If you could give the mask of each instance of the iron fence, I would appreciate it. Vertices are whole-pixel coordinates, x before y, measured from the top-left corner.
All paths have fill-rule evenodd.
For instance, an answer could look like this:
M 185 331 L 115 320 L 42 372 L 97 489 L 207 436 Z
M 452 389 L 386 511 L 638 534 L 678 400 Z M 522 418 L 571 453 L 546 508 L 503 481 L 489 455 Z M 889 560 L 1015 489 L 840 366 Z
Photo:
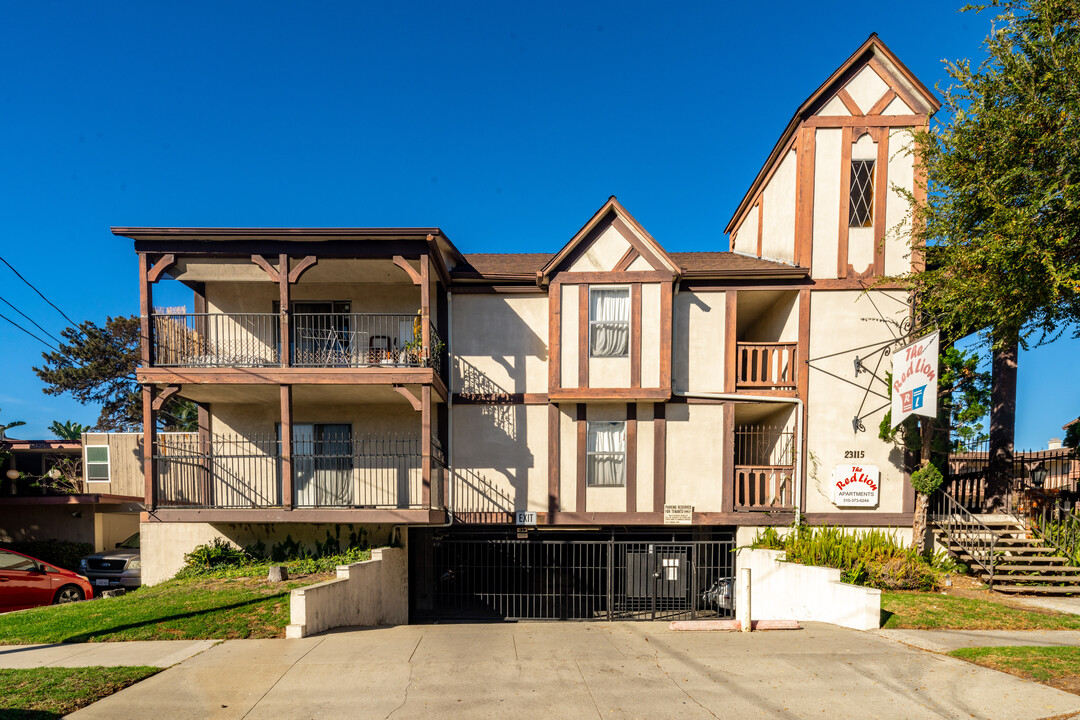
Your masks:
M 155 367 L 260 367 L 280 365 L 279 342 L 279 315 L 271 313 L 191 313 L 187 314 L 156 314 L 152 315 L 153 331 L 153 360 Z
M 1076 458 L 1068 447 L 1044 450 L 1014 451 L 1008 469 L 1006 511 L 1024 513 L 1025 493 L 1032 489 L 1040 490 L 1073 502 L 1080 499 L 1080 459 Z M 988 491 L 990 464 L 989 442 L 959 448 L 948 454 L 947 472 L 943 489 L 955 498 L 962 507 L 975 513 L 991 511 L 991 497 Z
M 734 616 L 734 544 L 733 540 L 656 542 L 613 540 L 552 540 L 541 537 L 528 539 L 478 539 L 444 538 L 435 541 L 435 608 L 440 617 L 536 620 L 652 620 Z
M 415 509 L 440 506 L 442 477 L 445 466 L 441 447 L 435 441 L 431 448 L 432 486 L 428 504 L 423 501 L 422 441 L 417 435 L 390 435 L 295 437 L 292 445 L 293 501 L 296 507 L 324 508 L 335 507 L 386 509 Z M 281 443 L 277 436 L 236 437 L 216 435 L 204 439 L 195 434 L 160 435 L 155 446 L 157 496 L 159 505 L 201 508 L 266 508 L 282 506 L 282 480 Z
M 736 510 L 775 510 L 790 509 L 794 507 L 794 479 L 795 439 L 794 430 L 785 426 L 747 425 L 736 427 L 734 433 L 735 474 L 734 481 L 734 506 Z

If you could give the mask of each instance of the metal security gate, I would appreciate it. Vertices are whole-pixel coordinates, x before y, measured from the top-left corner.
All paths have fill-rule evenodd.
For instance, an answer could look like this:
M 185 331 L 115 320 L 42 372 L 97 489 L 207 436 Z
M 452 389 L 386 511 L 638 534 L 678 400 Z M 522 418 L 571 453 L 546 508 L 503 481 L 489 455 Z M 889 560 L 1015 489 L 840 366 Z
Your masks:
M 441 537 L 432 543 L 433 586 L 431 619 L 582 620 L 646 620 L 733 617 L 734 540 L 654 541 L 553 539 L 542 537 L 519 539 L 503 537 Z

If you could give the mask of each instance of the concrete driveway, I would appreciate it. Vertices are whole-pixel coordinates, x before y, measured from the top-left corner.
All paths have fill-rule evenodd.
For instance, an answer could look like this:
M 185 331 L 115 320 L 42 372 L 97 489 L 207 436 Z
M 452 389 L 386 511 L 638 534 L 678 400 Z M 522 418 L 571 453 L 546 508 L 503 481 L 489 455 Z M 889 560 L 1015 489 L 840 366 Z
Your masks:
M 71 716 L 78 720 L 140 718 L 550 718 L 919 718 L 1039 718 L 1080 711 L 1079 697 L 873 635 L 815 623 L 802 630 L 751 633 L 672 632 L 665 623 L 522 623 L 518 624 L 409 626 L 343 631 L 300 640 L 228 641 Z

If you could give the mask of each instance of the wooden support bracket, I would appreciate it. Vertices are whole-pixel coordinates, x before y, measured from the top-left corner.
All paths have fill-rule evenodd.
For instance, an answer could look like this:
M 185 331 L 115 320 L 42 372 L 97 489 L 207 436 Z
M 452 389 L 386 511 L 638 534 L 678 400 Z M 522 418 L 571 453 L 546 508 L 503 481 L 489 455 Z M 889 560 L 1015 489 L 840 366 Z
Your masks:
M 288 273 L 288 283 L 297 283 L 304 272 L 311 267 L 317 264 L 317 256 L 310 255 L 303 258 L 296 267 L 291 269 Z
M 413 409 L 418 412 L 422 410 L 422 404 L 421 399 L 415 395 L 406 387 L 402 385 L 393 385 L 392 388 L 409 402 Z
M 162 256 L 152 267 L 147 274 L 147 280 L 151 283 L 157 283 L 163 273 L 175 263 L 175 255 L 170 253 Z
M 280 282 L 280 276 L 278 271 L 261 255 L 251 255 L 251 261 L 257 265 L 265 271 L 273 282 L 278 283 Z
M 152 407 L 154 411 L 159 411 L 167 401 L 181 390 L 181 386 L 177 385 L 168 385 L 160 390 L 156 397 L 152 400 Z
M 414 285 L 421 285 L 421 278 L 419 272 L 415 269 L 400 255 L 395 255 L 393 258 L 393 263 L 407 273 L 411 279 Z

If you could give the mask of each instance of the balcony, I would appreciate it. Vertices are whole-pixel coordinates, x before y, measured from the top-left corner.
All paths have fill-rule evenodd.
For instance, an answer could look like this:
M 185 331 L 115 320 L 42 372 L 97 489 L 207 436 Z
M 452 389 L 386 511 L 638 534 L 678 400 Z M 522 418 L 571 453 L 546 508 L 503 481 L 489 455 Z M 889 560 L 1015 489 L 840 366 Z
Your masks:
M 441 510 L 446 471 L 442 450 L 437 441 L 430 447 L 430 489 L 425 500 L 424 456 L 420 436 L 406 434 L 356 437 L 296 438 L 292 444 L 292 506 L 298 509 Z M 203 439 L 192 432 L 159 435 L 154 447 L 155 474 L 154 487 L 157 507 L 162 510 L 181 509 L 243 510 L 252 512 L 251 521 L 258 521 L 259 510 L 286 509 L 281 441 L 275 436 L 242 437 L 222 434 Z
M 734 441 L 735 464 L 734 471 L 734 510 L 739 511 L 792 511 L 795 505 L 795 484 L 794 480 L 795 438 L 793 430 L 788 425 L 772 425 L 757 424 L 736 426 Z
M 736 390 L 782 390 L 795 391 L 797 384 L 797 343 L 779 342 L 737 342 L 736 347 Z
M 283 366 L 282 357 L 287 357 L 290 366 L 310 368 L 356 368 L 389 367 L 432 368 L 440 375 L 444 345 L 436 329 L 431 326 L 428 353 L 422 346 L 421 318 L 417 314 L 293 313 L 288 318 L 290 340 L 287 348 L 281 347 L 281 316 L 273 313 L 210 313 L 156 314 L 152 316 L 152 365 L 161 368 L 266 368 Z

